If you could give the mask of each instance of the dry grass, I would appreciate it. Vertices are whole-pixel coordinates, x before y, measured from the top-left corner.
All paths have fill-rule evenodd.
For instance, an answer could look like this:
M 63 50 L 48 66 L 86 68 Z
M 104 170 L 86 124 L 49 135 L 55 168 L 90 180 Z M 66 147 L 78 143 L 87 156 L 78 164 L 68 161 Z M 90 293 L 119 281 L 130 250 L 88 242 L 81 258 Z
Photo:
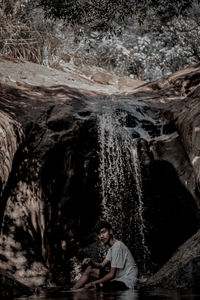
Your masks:
M 19 59 L 28 60 L 37 63 L 41 63 L 41 51 L 40 47 L 41 43 L 41 35 L 38 31 L 34 30 L 32 24 L 31 20 L 25 20 L 22 22 L 17 18 L 17 14 L 19 14 L 21 9 L 21 4 L 20 0 L 14 0 L 10 1 L 4 0 L 0 0 L 1 17 L 0 22 L 0 56 L 6 56 Z
M 34 3 L 30 5 L 26 4 L 24 0 L 0 0 L 0 56 L 5 56 L 18 59 L 25 60 L 40 64 L 43 63 L 44 57 L 44 49 L 47 43 L 51 48 L 55 42 L 55 40 L 49 32 L 47 27 L 49 26 L 48 20 L 44 20 L 41 14 L 41 20 L 39 17 L 39 23 L 36 25 L 33 19 L 35 15 L 31 13 L 34 9 Z M 24 18 L 25 14 L 27 16 Z M 37 3 L 37 0 L 34 1 Z M 38 13 L 40 14 L 40 10 Z
M 25 23 L 21 23 L 15 19 L 10 19 L 9 21 L 5 18 L 3 18 L 0 23 L 0 55 L 5 56 L 22 59 L 37 63 L 41 63 L 41 49 L 42 37 L 40 33 L 36 31 L 31 28 L 31 22 L 27 21 Z

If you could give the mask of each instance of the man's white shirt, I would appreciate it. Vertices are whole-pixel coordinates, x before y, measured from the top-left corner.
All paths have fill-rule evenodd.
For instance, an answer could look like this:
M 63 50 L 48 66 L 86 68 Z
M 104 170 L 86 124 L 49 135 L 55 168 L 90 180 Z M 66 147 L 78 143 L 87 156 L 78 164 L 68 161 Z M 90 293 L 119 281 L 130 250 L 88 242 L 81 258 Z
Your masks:
M 106 260 L 110 261 L 111 265 L 112 268 L 116 268 L 116 274 L 114 279 L 111 280 L 115 280 L 123 282 L 129 288 L 134 288 L 137 278 L 138 270 L 136 264 L 132 255 L 130 251 L 126 245 L 122 242 L 120 241 L 116 241 L 111 248 L 110 247 L 106 256 Z

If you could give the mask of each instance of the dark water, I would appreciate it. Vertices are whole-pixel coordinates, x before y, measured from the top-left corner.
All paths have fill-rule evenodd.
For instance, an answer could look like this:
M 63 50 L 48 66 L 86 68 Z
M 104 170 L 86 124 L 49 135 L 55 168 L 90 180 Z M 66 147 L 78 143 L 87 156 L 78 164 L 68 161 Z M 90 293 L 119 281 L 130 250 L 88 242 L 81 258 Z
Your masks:
M 35 299 L 52 300 L 106 300 L 159 300 L 194 300 L 200 299 L 200 291 L 188 290 L 175 290 L 157 289 L 152 290 L 144 291 L 133 291 L 133 290 L 110 292 L 96 291 L 86 290 L 77 292 L 61 291 L 53 293 L 47 293 L 38 295 L 18 297 L 13 299 L 12 300 L 31 300 Z M 1 300 L 11 300 L 10 298 L 1 298 Z

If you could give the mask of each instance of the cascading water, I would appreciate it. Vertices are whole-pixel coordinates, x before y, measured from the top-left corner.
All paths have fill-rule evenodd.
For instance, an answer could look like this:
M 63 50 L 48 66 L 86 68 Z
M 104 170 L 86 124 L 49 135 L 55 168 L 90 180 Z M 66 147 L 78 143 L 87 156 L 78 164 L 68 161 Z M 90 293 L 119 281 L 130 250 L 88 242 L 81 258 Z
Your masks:
M 145 262 L 149 253 L 145 239 L 145 232 L 146 230 L 144 216 L 144 208 L 142 198 L 142 181 L 141 176 L 140 163 L 138 158 L 137 145 L 138 138 L 134 137 L 133 132 L 133 128 L 127 127 L 126 123 L 127 123 L 128 114 L 126 112 L 119 109 L 114 110 L 111 108 L 105 110 L 99 117 L 99 127 L 100 161 L 100 167 L 99 169 L 101 185 L 102 205 L 102 216 L 110 222 L 112 223 L 117 238 L 124 240 L 127 245 L 133 250 L 135 246 L 143 252 L 142 259 Z
M 135 146 L 132 150 L 133 163 L 135 179 L 136 183 L 136 190 L 138 198 L 137 209 L 135 216 L 136 218 L 135 227 L 137 227 L 139 232 L 139 237 L 141 241 L 141 243 L 143 247 L 144 254 L 143 255 L 144 261 L 146 260 L 148 255 L 149 255 L 149 250 L 146 244 L 145 235 L 146 228 L 145 223 L 145 221 L 143 215 L 144 211 L 144 207 L 142 197 L 142 180 L 141 173 L 140 164 L 138 156 L 137 145 L 135 145 Z

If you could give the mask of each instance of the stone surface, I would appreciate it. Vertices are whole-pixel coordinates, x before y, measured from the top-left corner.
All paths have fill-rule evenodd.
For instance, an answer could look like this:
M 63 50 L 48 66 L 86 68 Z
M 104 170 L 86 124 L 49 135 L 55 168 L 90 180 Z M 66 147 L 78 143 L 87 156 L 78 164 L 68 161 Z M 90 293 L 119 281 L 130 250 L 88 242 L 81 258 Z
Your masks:
M 115 79 L 113 75 L 104 73 L 102 72 L 96 72 L 98 73 L 94 73 L 91 78 L 93 78 L 91 79 L 95 81 L 94 82 L 106 85 L 111 85 L 115 83 Z
M 45 86 L 47 87 L 61 85 L 87 90 L 109 94 L 125 92 L 132 92 L 139 86 L 144 84 L 144 82 L 139 80 L 134 80 L 130 78 L 120 78 L 100 68 L 94 67 L 89 67 L 80 69 L 68 61 L 68 55 L 67 58 L 63 58 L 63 60 L 56 62 L 49 68 L 36 64 L 7 57 L 0 57 L 0 82 L 9 84 L 15 87 L 24 86 Z
M 1 146 L 0 165 L 0 186 L 1 192 L 5 187 L 12 168 L 13 159 L 15 155 L 19 145 L 21 144 L 23 137 L 23 132 L 21 128 L 21 124 L 20 124 L 14 120 L 5 112 L 0 111 L 0 139 L 1 143 L 0 148 Z
M 120 79 L 119 77 L 118 83 L 120 91 L 125 92 L 125 93 L 133 91 L 134 89 L 139 87 L 146 84 L 145 83 L 144 81 L 131 79 L 132 78 L 121 77 Z
M 199 233 L 192 237 L 199 228 L 199 159 L 200 155 L 199 142 L 199 98 L 200 66 L 196 65 L 156 82 L 145 84 L 127 79 L 114 78 L 112 85 L 108 79 L 99 84 L 91 77 L 101 70 L 80 70 L 65 63 L 63 71 L 56 70 L 16 60 L 1 58 L 0 65 L 0 124 L 1 160 L 0 176 L 2 180 L 0 209 L 1 219 L 0 267 L 7 271 L 19 281 L 32 287 L 70 284 L 70 276 L 77 261 L 83 257 L 85 247 L 94 242 L 94 224 L 101 214 L 102 202 L 99 183 L 99 117 L 106 108 L 112 108 L 115 112 L 127 116 L 121 126 L 131 132 L 133 139 L 137 138 L 143 183 L 143 199 L 148 230 L 146 240 L 151 253 L 146 262 L 141 255 L 141 245 L 134 240 L 130 247 L 134 247 L 134 254 L 141 270 L 145 263 L 148 271 L 157 273 L 147 281 L 147 285 L 170 286 L 174 282 L 180 287 L 194 286 L 198 276 L 198 249 L 197 242 Z M 124 205 L 124 214 L 129 216 L 131 209 L 128 197 Z M 134 181 L 129 196 L 136 197 Z M 171 261 L 172 254 L 183 244 Z M 133 227 L 132 236 L 136 235 Z
M 10 298 L 14 297 L 18 297 L 24 295 L 29 296 L 34 294 L 34 290 L 25 285 L 24 285 L 16 280 L 14 277 L 7 273 L 3 270 L 0 270 L 0 280 L 1 284 L 0 289 L 0 295 L 4 297 L 10 297 Z
M 144 286 L 149 287 L 178 288 L 198 288 L 199 284 L 200 274 L 199 276 L 200 260 L 199 254 L 200 252 L 200 231 L 199 231 L 189 239 L 179 248 L 177 250 L 169 261 L 155 274 L 145 282 Z

